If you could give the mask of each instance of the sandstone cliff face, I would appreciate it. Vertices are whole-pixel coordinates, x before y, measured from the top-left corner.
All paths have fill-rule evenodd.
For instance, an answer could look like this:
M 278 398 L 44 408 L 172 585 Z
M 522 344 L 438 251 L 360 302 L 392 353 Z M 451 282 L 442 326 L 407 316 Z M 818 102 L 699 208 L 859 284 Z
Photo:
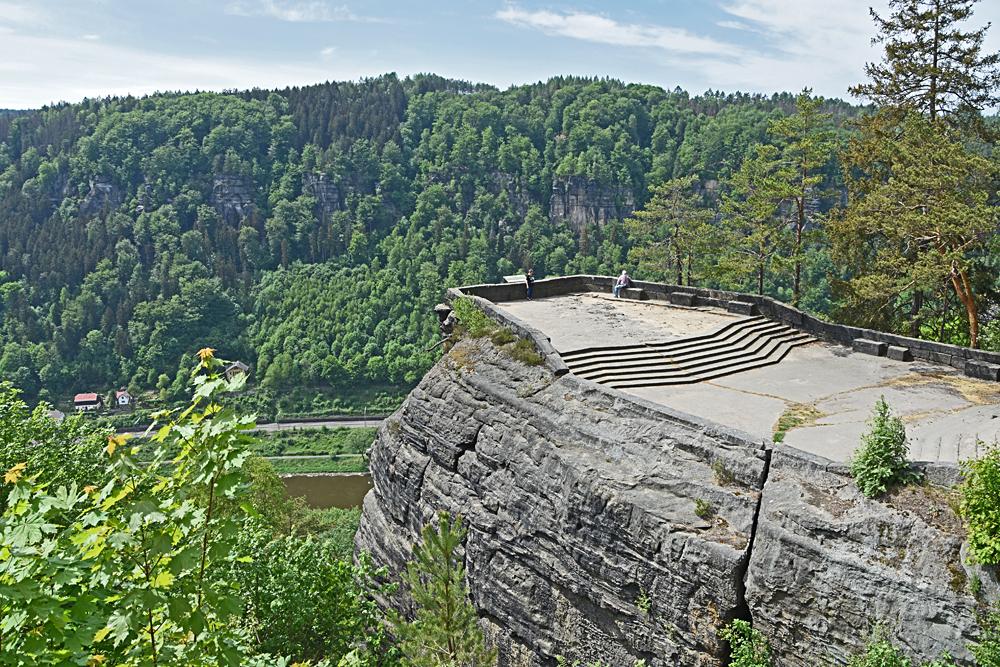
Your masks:
M 375 489 L 367 496 L 357 545 L 397 571 L 403 567 L 421 527 L 438 509 L 463 514 L 469 523 L 466 554 L 472 597 L 498 642 L 502 665 L 549 665 L 555 655 L 625 666 L 642 657 L 651 665 L 720 666 L 717 627 L 741 612 L 742 582 L 765 463 L 760 449 L 725 430 L 671 418 L 667 412 L 620 399 L 593 384 L 515 363 L 484 341 L 460 343 L 426 376 L 396 415 L 382 426 L 370 455 Z M 696 499 L 712 507 L 704 519 L 696 513 Z M 651 602 L 647 611 L 637 604 L 645 593 Z
M 771 640 L 778 666 L 838 664 L 865 644 L 872 621 L 884 621 L 894 639 L 914 658 L 931 661 L 945 649 L 968 664 L 967 642 L 975 637 L 977 600 L 971 595 L 959 556 L 960 526 L 938 487 L 913 489 L 882 502 L 861 498 L 840 466 L 783 449 L 773 452 L 740 435 L 576 378 L 518 364 L 485 341 L 462 341 L 431 370 L 396 414 L 382 425 L 370 454 L 374 488 L 366 499 L 356 545 L 396 572 L 402 570 L 422 526 L 440 509 L 464 515 L 469 524 L 465 556 L 472 598 L 505 666 L 555 665 L 554 656 L 626 667 L 643 658 L 650 665 L 697 667 L 724 665 L 717 630 L 732 617 L 750 618 Z
M 612 220 L 622 220 L 630 216 L 635 210 L 635 202 L 633 192 L 628 188 L 607 188 L 580 176 L 554 179 L 550 204 L 550 220 L 555 221 L 563 221 L 578 232 L 591 224 L 603 225 Z
M 746 595 L 755 626 L 766 634 L 779 658 L 779 666 L 808 667 L 822 663 L 816 658 L 829 658 L 843 665 L 851 653 L 862 649 L 873 621 L 883 622 L 897 645 L 922 664 L 937 658 L 946 649 L 956 658 L 971 660 L 967 644 L 976 638 L 977 600 L 972 596 L 960 551 L 962 530 L 943 488 L 927 485 L 913 486 L 895 491 L 883 500 L 869 500 L 860 495 L 844 467 L 796 451 L 780 450 L 773 452 L 748 574 Z

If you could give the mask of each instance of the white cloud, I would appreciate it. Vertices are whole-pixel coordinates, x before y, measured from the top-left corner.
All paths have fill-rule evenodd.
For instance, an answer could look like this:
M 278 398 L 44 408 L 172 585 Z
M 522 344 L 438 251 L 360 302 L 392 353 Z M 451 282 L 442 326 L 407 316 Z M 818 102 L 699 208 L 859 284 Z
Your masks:
M 495 13 L 495 17 L 510 24 L 539 30 L 547 34 L 611 45 L 633 47 L 651 47 L 671 53 L 728 55 L 737 55 L 740 50 L 733 45 L 693 34 L 685 30 L 673 27 L 650 24 L 621 23 L 601 15 L 573 11 L 562 13 L 544 10 L 529 11 L 513 6 L 509 6 Z
M 836 12 L 831 11 L 829 1 L 822 0 L 720 0 L 720 9 L 729 16 L 715 25 L 735 32 L 731 41 L 721 40 L 674 27 L 652 23 L 621 23 L 609 17 L 575 11 L 527 11 L 511 5 L 497 12 L 494 17 L 511 24 L 535 29 L 547 34 L 618 46 L 653 48 L 656 62 L 671 80 L 661 82 L 671 86 L 678 81 L 696 91 L 708 88 L 764 92 L 812 87 L 818 95 L 844 97 L 848 86 L 863 77 L 864 63 L 879 56 L 869 43 L 873 30 L 868 11 L 869 0 L 839 0 Z
M 308 61 L 279 62 L 165 54 L 117 46 L 101 41 L 39 37 L 17 34 L 5 34 L 0 45 L 0 108 L 31 108 L 58 101 L 77 101 L 86 97 L 102 97 L 110 95 L 140 95 L 163 91 L 194 90 L 218 90 L 255 87 L 273 88 L 314 83 L 332 78 L 352 79 L 371 74 L 368 70 L 340 64 L 335 71 Z
M 0 24 L 17 25 L 34 25 L 39 24 L 45 21 L 46 17 L 43 11 L 32 5 L 23 3 L 7 2 L 0 2 Z
M 248 17 L 266 17 L 288 22 L 304 22 L 308 23 L 327 22 L 367 22 L 375 19 L 358 16 L 345 5 L 333 5 L 322 0 L 234 0 L 225 7 L 226 14 Z
M 751 31 L 755 30 L 749 25 L 740 21 L 724 20 L 716 23 L 716 25 L 723 28 L 735 30 Z
M 91 33 L 92 34 L 84 34 L 81 38 L 85 40 L 92 41 L 96 41 L 100 40 L 100 35 Z
M 333 46 L 329 46 L 321 49 L 320 54 L 324 59 L 329 59 L 333 57 L 336 52 L 337 48 Z

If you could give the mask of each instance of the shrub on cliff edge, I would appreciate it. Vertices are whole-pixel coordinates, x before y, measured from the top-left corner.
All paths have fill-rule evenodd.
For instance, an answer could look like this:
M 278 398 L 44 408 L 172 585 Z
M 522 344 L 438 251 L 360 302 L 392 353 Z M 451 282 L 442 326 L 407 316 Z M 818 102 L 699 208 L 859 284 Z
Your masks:
M 929 663 L 914 663 L 902 653 L 900 649 L 893 645 L 889 639 L 885 627 L 877 624 L 873 629 L 869 640 L 863 652 L 852 657 L 848 663 L 848 667 L 956 667 L 951 657 L 947 654 Z
M 983 457 L 962 462 L 963 481 L 960 487 L 961 498 L 959 510 L 967 528 L 969 548 L 974 560 L 985 565 L 1000 565 L 1000 448 L 994 447 Z
M 498 325 L 491 319 L 469 298 L 461 298 L 454 301 L 452 305 L 459 324 L 459 329 L 464 331 L 474 338 L 480 338 L 488 336 L 497 330 Z
M 719 637 L 730 644 L 730 658 L 729 667 L 772 667 L 770 646 L 761 632 L 755 629 L 745 620 L 735 619 L 720 631 Z
M 855 452 L 850 463 L 850 469 L 860 491 L 868 498 L 873 498 L 883 494 L 893 485 L 912 481 L 908 471 L 908 459 L 909 449 L 904 425 L 901 419 L 892 413 L 884 397 L 880 397 L 869 421 L 869 430 L 862 436 L 861 445 Z

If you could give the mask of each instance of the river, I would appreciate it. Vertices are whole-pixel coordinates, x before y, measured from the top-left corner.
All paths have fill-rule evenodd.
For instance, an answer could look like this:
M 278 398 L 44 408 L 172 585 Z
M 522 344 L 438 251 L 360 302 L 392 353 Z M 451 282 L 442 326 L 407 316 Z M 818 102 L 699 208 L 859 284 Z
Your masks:
M 360 506 L 367 491 L 372 488 L 371 475 L 367 473 L 311 473 L 307 474 L 293 474 L 281 476 L 288 493 L 292 497 L 303 496 L 310 507 L 319 508 L 350 508 Z

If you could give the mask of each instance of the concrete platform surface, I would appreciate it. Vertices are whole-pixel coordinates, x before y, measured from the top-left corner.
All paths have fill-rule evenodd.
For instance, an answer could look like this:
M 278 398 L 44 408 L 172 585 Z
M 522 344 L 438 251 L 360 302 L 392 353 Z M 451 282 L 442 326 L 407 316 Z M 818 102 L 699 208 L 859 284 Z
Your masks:
M 727 323 L 746 318 L 713 308 L 695 308 L 669 307 L 659 302 L 615 299 L 610 295 L 586 293 L 539 299 L 508 302 L 496 304 L 511 314 L 544 332 L 558 351 L 563 352 L 598 346 L 610 347 L 647 342 L 663 341 L 688 337 L 713 331 Z
M 912 460 L 955 461 L 979 455 L 1000 436 L 1000 384 L 966 377 L 953 368 L 920 362 L 902 362 L 853 352 L 844 347 L 823 343 L 815 343 L 791 350 L 782 363 L 695 384 L 630 389 L 626 392 L 763 438 L 773 437 L 782 414 L 800 414 L 799 423 L 784 434 L 784 444 L 840 461 L 847 461 L 858 445 L 875 402 L 882 395 L 906 423 Z M 497 304 L 505 310 L 549 335 L 555 348 L 562 352 L 591 347 L 613 346 L 682 338 L 709 332 L 739 317 L 715 308 L 681 308 L 660 302 L 615 300 L 608 295 L 582 294 Z

